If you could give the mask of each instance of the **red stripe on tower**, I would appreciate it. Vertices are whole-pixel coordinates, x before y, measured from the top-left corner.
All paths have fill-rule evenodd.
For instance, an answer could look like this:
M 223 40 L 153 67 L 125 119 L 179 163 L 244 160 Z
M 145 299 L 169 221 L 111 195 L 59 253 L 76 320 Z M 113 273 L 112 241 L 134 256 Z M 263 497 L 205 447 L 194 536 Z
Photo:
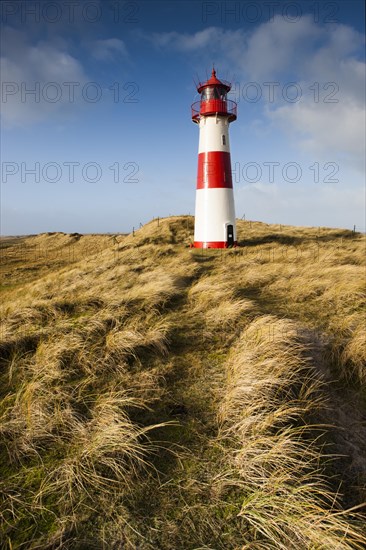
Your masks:
M 210 188 L 232 188 L 232 178 L 230 153 L 221 151 L 208 151 L 199 153 L 198 160 L 197 189 Z

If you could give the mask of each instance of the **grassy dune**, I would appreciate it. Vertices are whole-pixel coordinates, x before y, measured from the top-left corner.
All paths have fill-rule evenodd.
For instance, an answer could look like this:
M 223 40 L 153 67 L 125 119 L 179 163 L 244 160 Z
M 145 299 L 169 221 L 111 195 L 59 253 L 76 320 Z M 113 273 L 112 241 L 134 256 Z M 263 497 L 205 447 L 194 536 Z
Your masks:
M 239 249 L 202 251 L 189 248 L 193 230 L 193 217 L 184 216 L 151 221 L 132 235 L 69 235 L 61 233 L 2 239 L 0 387 L 0 547 L 8 549 L 263 549 L 304 550 L 363 549 L 366 545 L 366 415 L 365 280 L 364 264 L 365 237 L 345 230 L 269 225 L 257 222 L 238 221 Z

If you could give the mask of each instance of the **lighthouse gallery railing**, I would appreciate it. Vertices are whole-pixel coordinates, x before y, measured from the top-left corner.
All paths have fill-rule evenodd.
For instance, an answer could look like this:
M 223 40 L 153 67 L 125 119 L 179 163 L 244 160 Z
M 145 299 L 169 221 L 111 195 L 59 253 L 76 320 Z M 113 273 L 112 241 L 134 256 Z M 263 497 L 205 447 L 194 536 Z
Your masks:
M 192 114 L 192 118 L 194 121 L 198 121 L 201 115 L 228 114 L 230 121 L 237 119 L 237 105 L 233 100 L 210 99 L 211 100 L 201 101 L 196 102 L 191 106 Z

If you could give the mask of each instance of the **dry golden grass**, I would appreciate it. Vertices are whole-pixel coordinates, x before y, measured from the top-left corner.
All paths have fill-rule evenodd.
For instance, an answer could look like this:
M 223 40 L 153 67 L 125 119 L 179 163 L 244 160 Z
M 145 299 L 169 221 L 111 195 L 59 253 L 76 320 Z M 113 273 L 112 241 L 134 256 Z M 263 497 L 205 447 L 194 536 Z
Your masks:
M 253 312 L 255 308 L 252 302 L 248 300 L 235 298 L 235 290 L 229 280 L 224 280 L 218 275 L 211 275 L 200 279 L 199 282 L 192 286 L 189 293 L 189 297 L 191 302 L 191 313 L 194 315 L 204 314 L 204 322 L 207 330 L 216 331 L 222 329 L 228 330 L 234 327 L 238 319 Z
M 366 546 L 362 509 L 346 510 L 360 505 L 366 492 L 366 467 L 358 431 L 364 417 L 365 364 L 363 236 L 346 231 L 238 222 L 240 249 L 219 251 L 190 250 L 194 218 L 183 216 L 152 221 L 129 235 L 86 235 L 46 234 L 2 241 L 2 272 L 0 324 L 0 536 L 4 549 L 102 548 L 150 549 L 187 548 L 361 549 Z M 357 405 L 357 416 L 348 418 L 346 443 L 339 418 L 329 427 L 333 408 L 348 416 L 352 397 Z
M 313 439 L 309 439 L 312 430 L 315 435 L 317 427 L 306 424 L 306 418 L 325 405 L 322 401 L 321 391 L 323 382 L 318 376 L 309 359 L 307 346 L 298 327 L 290 322 L 266 316 L 257 319 L 242 334 L 238 343 L 233 349 L 227 365 L 228 377 L 220 412 L 221 424 L 221 436 L 227 444 L 228 471 L 217 478 L 217 482 L 225 487 L 237 487 L 243 496 L 239 514 L 254 529 L 255 547 L 264 548 L 298 549 L 317 548 L 362 548 L 365 541 L 364 536 L 350 520 L 352 515 L 339 509 L 336 495 L 332 492 L 319 466 L 322 456 Z M 248 548 L 254 547 L 249 539 L 243 547 Z
M 351 334 L 342 352 L 341 361 L 343 365 L 348 365 L 351 371 L 351 375 L 360 380 L 364 388 L 366 385 L 366 335 L 365 320 L 364 316 L 360 316 L 358 322 L 353 330 L 351 328 Z

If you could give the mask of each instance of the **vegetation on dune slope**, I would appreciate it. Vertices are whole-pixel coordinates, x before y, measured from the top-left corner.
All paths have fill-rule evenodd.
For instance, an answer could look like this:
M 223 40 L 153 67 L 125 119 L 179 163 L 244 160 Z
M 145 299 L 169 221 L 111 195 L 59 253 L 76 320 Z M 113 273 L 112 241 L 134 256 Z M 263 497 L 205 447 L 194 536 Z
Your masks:
M 131 235 L 68 235 L 58 233 L 2 240 L 0 379 L 0 547 L 10 549 L 204 549 L 363 549 L 366 545 L 365 510 L 361 505 L 366 499 L 366 382 L 364 257 L 365 237 L 345 230 L 268 225 L 257 222 L 238 221 L 239 249 L 202 251 L 189 248 L 194 218 L 184 216 L 154 220 Z

